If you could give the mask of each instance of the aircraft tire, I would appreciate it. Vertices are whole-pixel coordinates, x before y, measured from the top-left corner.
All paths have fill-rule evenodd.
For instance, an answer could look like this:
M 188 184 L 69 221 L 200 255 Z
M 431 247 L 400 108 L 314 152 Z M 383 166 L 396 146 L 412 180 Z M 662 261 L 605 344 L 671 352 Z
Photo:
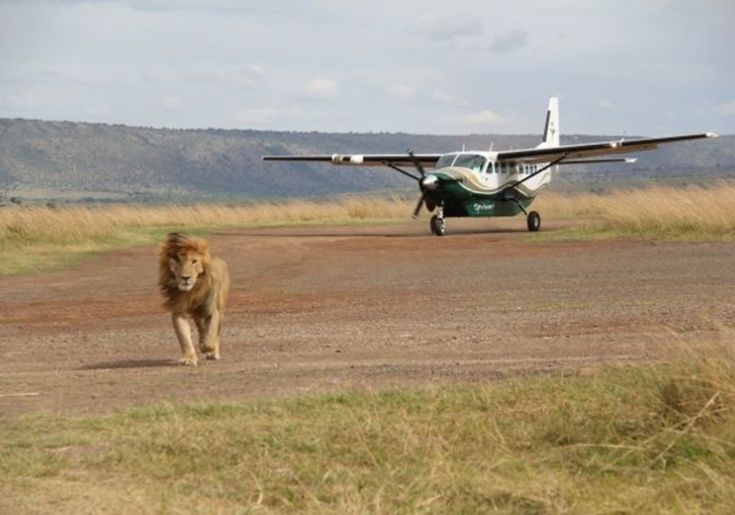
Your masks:
M 431 218 L 430 225 L 431 231 L 434 235 L 439 236 L 443 236 L 445 232 L 445 220 L 434 214 Z
M 527 227 L 529 232 L 535 232 L 539 231 L 541 224 L 541 218 L 538 212 L 533 211 L 528 214 L 527 219 Z

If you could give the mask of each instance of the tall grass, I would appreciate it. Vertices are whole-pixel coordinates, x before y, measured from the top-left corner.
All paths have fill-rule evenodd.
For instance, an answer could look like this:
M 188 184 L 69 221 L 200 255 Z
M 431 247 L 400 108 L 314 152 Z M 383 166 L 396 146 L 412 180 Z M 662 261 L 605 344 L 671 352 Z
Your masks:
M 284 225 L 379 223 L 406 219 L 414 202 L 396 197 L 384 198 L 356 196 L 321 202 L 302 200 L 290 200 L 278 202 L 260 202 L 237 205 L 218 204 L 150 206 L 129 205 L 39 207 L 9 207 L 0 209 L 0 258 L 4 263 L 0 274 L 22 273 L 57 268 L 88 254 L 127 245 L 148 243 L 159 240 L 167 231 L 180 230 L 196 233 L 219 227 L 246 227 Z
M 554 217 L 581 219 L 586 222 L 586 230 L 599 236 L 637 237 L 655 239 L 735 239 L 735 184 L 722 182 L 712 186 L 691 186 L 687 187 L 657 186 L 627 191 L 616 191 L 604 194 L 579 194 L 564 196 L 556 194 L 540 196 L 537 209 Z
M 327 202 L 318 202 L 303 200 L 290 200 L 279 202 L 259 202 L 243 205 L 212 204 L 147 206 L 133 205 L 82 206 L 11 208 L 0 209 L 0 243 L 32 243 L 36 242 L 66 244 L 80 243 L 88 240 L 112 238 L 127 229 L 177 226 L 208 227 L 284 225 L 324 223 L 346 223 L 364 221 L 378 222 L 405 219 L 411 208 L 412 202 L 398 198 L 349 197 Z
M 669 365 L 610 368 L 595 375 L 566 374 L 539 378 L 523 378 L 503 383 L 366 394 L 350 393 L 246 404 L 164 405 L 105 416 L 39 416 L 0 422 L 0 492 L 9 512 L 46 512 L 230 513 L 260 510 L 269 512 L 358 513 L 434 512 L 439 513 L 732 513 L 735 495 L 735 339 L 730 330 L 713 347 L 692 349 Z
M 408 220 L 415 202 L 413 198 L 354 196 L 328 201 L 291 200 L 276 202 L 257 202 L 241 205 L 214 204 L 145 206 L 131 205 L 40 207 L 8 207 L 0 209 L 0 257 L 5 264 L 1 273 L 15 273 L 60 266 L 87 253 L 128 245 L 155 241 L 169 230 L 205 231 L 217 227 L 247 227 L 281 225 L 381 223 Z M 547 219 L 579 219 L 578 227 L 554 233 L 564 238 L 591 238 L 627 237 L 657 239 L 735 239 L 735 186 L 726 182 L 712 186 L 680 188 L 657 186 L 639 190 L 613 192 L 606 194 L 584 194 L 566 195 L 550 192 L 542 193 L 534 207 Z

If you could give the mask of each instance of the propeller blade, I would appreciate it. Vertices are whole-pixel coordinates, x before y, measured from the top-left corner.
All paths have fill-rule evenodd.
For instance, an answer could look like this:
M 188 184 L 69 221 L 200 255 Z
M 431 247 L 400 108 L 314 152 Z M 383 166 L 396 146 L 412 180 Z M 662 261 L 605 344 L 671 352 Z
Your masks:
M 419 172 L 422 178 L 425 176 L 425 171 L 420 161 L 416 158 L 414 153 L 412 149 L 408 149 L 407 152 L 408 154 L 411 158 L 415 167 Z
M 423 204 L 424 204 L 425 200 L 425 194 L 423 194 L 420 198 L 416 206 L 412 215 L 412 218 L 417 218 Z

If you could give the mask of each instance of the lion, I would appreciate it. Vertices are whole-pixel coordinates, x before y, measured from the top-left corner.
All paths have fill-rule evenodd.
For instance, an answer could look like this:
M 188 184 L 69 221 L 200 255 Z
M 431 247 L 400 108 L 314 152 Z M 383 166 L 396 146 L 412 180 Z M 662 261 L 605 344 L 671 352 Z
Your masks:
M 196 366 L 198 361 L 191 337 L 191 330 L 188 320 L 189 316 L 193 319 L 198 329 L 200 349 L 207 359 L 220 360 L 220 336 L 226 298 L 228 294 L 230 281 L 227 265 L 221 258 L 210 256 L 207 241 L 178 233 L 169 233 L 161 245 L 159 256 L 159 275 L 158 284 L 165 299 L 164 307 L 171 312 L 173 325 L 182 353 L 181 364 L 188 366 Z

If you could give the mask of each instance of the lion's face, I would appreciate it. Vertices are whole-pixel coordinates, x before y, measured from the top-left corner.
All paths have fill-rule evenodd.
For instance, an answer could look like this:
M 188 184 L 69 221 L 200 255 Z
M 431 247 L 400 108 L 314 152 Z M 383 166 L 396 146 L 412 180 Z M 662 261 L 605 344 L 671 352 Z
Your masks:
M 203 263 L 205 258 L 204 254 L 190 250 L 182 249 L 177 253 L 175 257 L 169 259 L 169 266 L 177 281 L 178 290 L 186 292 L 193 289 L 199 277 L 204 271 L 204 267 Z

